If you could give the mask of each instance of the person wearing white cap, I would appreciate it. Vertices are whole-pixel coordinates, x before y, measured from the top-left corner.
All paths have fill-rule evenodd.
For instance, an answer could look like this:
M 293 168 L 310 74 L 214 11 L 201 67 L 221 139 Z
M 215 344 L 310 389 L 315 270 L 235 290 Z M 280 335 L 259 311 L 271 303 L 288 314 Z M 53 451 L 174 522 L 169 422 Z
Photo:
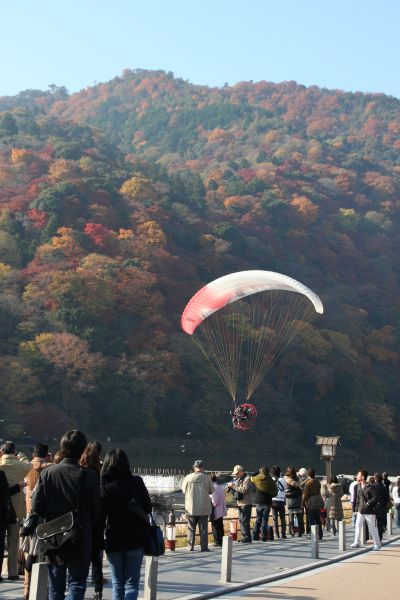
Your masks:
M 239 520 L 242 536 L 241 543 L 252 543 L 250 523 L 252 508 L 252 485 L 250 477 L 244 470 L 241 465 L 235 465 L 232 474 L 232 476 L 236 479 L 228 484 L 228 489 L 232 491 L 237 502 L 239 514 Z
M 185 477 L 182 483 L 182 491 L 185 497 L 185 510 L 187 514 L 188 524 L 188 542 L 190 551 L 194 550 L 196 527 L 199 525 L 201 551 L 208 551 L 208 519 L 212 510 L 212 506 L 210 496 L 214 491 L 214 486 L 210 478 L 204 472 L 204 465 L 202 460 L 196 460 L 193 465 L 193 472 Z

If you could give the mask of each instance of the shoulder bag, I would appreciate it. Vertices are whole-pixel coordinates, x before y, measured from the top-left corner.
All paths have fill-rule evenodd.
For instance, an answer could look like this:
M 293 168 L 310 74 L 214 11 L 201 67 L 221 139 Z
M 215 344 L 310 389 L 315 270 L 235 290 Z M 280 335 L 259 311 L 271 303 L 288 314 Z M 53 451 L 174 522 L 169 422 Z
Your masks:
M 156 524 L 154 519 L 152 515 L 149 515 L 148 518 L 149 526 L 146 531 L 145 537 L 144 548 L 144 554 L 147 556 L 162 556 L 165 552 L 164 537 L 160 527 Z
M 67 549 L 77 541 L 80 532 L 81 526 L 79 518 L 79 514 L 81 485 L 85 475 L 85 470 L 82 470 L 77 493 L 77 501 L 74 509 L 50 521 L 45 522 L 37 526 L 36 533 L 38 539 L 42 546 L 43 554 L 48 555 L 56 554 Z

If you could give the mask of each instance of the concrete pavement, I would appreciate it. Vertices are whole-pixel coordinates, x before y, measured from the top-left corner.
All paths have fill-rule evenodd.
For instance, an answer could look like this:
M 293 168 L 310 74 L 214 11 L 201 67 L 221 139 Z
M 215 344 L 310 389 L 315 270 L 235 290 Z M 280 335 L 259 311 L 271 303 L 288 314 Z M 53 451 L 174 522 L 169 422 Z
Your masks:
M 268 582 L 272 585 L 271 580 L 289 577 L 309 569 L 315 569 L 347 557 L 355 557 L 363 565 L 364 557 L 368 557 L 368 562 L 384 561 L 392 555 L 391 551 L 385 547 L 380 558 L 380 552 L 351 551 L 339 554 L 338 539 L 327 532 L 320 546 L 320 559 L 311 560 L 311 544 L 309 538 L 293 538 L 264 543 L 260 542 L 243 545 L 239 543 L 234 543 L 232 570 L 232 583 L 223 585 L 219 582 L 221 561 L 221 549 L 213 549 L 208 553 L 201 553 L 198 548 L 194 553 L 184 549 L 168 553 L 159 559 L 158 585 L 157 598 L 161 600 L 200 600 L 227 594 L 236 590 L 235 596 L 246 598 L 246 594 L 259 593 L 256 587 L 251 587 L 246 593 L 237 589 Z M 18 582 L 9 582 L 5 580 L 0 586 L 0 598 L 6 600 L 22 599 L 23 594 L 22 580 Z M 110 581 L 105 586 L 103 600 L 111 600 L 111 580 L 108 566 L 105 562 L 104 574 Z M 394 541 L 400 539 L 400 535 L 396 535 L 388 548 L 396 548 L 396 557 L 400 544 Z M 347 536 L 348 549 L 354 537 L 354 530 L 348 527 Z M 93 595 L 93 588 L 89 585 L 85 598 L 90 599 Z M 356 575 L 359 564 L 350 567 Z M 363 587 L 368 587 L 369 575 Z M 280 591 L 278 595 L 265 597 L 279 598 Z M 275 588 L 284 585 L 274 583 Z M 144 595 L 142 586 L 140 596 Z M 386 597 L 381 594 L 380 600 Z
M 343 598 L 347 600 L 388 600 L 396 596 L 400 581 L 400 542 L 395 542 L 383 547 L 380 552 L 369 552 L 323 568 L 311 571 L 307 573 L 286 579 L 279 584 L 273 583 L 254 587 L 238 592 L 215 597 L 225 600 L 254 600 L 258 599 L 301 600 L 330 600 Z

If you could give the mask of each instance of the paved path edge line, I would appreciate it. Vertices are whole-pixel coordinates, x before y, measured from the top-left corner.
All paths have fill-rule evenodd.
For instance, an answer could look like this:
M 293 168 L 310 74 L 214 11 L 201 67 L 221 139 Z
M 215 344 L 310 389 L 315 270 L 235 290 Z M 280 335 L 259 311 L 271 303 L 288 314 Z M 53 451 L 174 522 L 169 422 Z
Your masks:
M 313 562 L 301 567 L 298 567 L 279 573 L 238 583 L 228 584 L 223 587 L 216 588 L 212 590 L 197 594 L 193 594 L 182 596 L 177 596 L 172 600 L 205 600 L 222 595 L 268 583 L 279 581 L 285 579 L 343 561 L 348 559 L 371 551 L 373 547 L 364 547 L 356 550 L 347 551 L 328 559 L 320 560 Z M 388 545 L 396 541 L 400 540 L 400 535 L 396 535 L 389 540 L 382 541 L 382 546 Z

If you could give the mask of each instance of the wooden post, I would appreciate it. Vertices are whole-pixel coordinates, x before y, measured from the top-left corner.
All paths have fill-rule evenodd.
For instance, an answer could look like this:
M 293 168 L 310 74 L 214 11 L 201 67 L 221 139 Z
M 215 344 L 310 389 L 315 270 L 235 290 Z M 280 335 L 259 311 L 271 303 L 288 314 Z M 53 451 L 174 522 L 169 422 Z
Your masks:
M 316 559 L 320 558 L 319 557 L 319 525 L 317 524 L 315 525 L 311 525 L 311 558 Z
M 392 513 L 390 510 L 387 514 L 387 534 L 390 536 L 394 535 L 393 534 L 393 530 L 392 526 L 393 522 L 392 517 Z
M 346 551 L 346 532 L 345 521 L 341 519 L 338 523 L 339 541 L 339 551 Z
M 144 600 L 156 600 L 157 596 L 157 588 L 158 566 L 158 557 L 152 556 L 145 556 L 145 569 L 144 592 Z
M 34 563 L 32 567 L 29 600 L 47 600 L 48 576 L 48 571 L 46 563 Z
M 231 536 L 224 536 L 223 539 L 222 549 L 221 568 L 221 582 L 226 583 L 231 582 L 232 570 L 232 552 L 233 542 Z

